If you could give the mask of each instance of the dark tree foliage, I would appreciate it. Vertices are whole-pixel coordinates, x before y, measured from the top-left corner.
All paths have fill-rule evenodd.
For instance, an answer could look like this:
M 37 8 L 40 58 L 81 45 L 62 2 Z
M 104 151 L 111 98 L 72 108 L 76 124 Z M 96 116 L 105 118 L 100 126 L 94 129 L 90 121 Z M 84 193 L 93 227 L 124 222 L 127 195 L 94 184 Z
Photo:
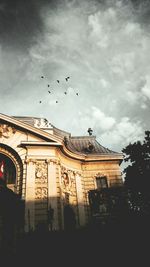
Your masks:
M 125 185 L 132 190 L 140 192 L 145 194 L 146 195 L 150 195 L 150 131 L 145 131 L 145 135 L 144 140 L 143 142 L 138 141 L 132 144 L 131 143 L 122 150 L 124 154 L 124 161 L 129 163 L 129 166 L 124 170 L 125 176 Z
M 128 200 L 129 207 L 132 212 L 132 214 L 135 214 L 139 216 L 145 224 L 150 221 L 150 131 L 145 131 L 145 136 L 143 142 L 138 141 L 132 144 L 131 143 L 121 151 L 124 153 L 124 161 L 129 163 L 128 167 L 124 170 L 125 176 L 125 185 L 129 193 Z

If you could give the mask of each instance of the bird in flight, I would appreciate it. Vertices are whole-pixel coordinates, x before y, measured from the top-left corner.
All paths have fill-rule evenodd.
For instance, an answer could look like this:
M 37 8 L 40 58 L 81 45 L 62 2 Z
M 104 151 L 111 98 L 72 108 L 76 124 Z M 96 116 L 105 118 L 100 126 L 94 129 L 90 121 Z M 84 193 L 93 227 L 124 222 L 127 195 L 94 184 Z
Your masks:
M 58 83 L 61 81 L 57 80 Z
M 67 93 L 68 92 L 64 92 L 65 96 Z
M 67 79 L 71 79 L 70 78 L 69 76 L 65 78 L 67 82 L 69 80 Z
M 58 101 L 55 102 L 58 103 Z
M 39 101 L 39 103 L 42 103 L 42 101 Z
M 47 86 L 50 87 L 49 83 Z
M 41 76 L 41 78 L 44 78 L 44 76 Z
M 75 94 L 78 96 L 78 93 Z
M 49 95 L 51 92 L 52 91 L 48 91 Z

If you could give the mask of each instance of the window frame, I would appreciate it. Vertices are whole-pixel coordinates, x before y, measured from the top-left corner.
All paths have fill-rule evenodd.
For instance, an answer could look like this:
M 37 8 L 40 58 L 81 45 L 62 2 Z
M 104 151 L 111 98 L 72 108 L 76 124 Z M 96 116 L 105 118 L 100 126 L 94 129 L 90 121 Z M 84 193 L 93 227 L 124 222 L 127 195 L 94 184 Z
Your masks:
M 96 189 L 100 190 L 104 188 L 108 188 L 108 180 L 106 175 L 102 175 L 104 176 L 96 176 L 95 180 L 96 188 Z

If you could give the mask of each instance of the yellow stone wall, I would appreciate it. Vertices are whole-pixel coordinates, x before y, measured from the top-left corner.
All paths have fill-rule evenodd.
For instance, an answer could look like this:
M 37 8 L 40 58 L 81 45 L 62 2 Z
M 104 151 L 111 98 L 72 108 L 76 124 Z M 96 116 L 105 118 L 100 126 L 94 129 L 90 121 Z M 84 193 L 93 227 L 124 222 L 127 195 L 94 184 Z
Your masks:
M 96 176 L 107 176 L 109 186 L 111 180 L 117 179 L 121 179 L 121 173 L 119 165 L 119 160 L 104 160 L 99 157 L 99 159 L 95 161 L 86 161 L 79 159 L 74 159 L 68 155 L 65 155 L 59 147 L 54 145 L 38 145 L 38 143 L 45 142 L 43 139 L 36 136 L 28 131 L 22 131 L 16 127 L 15 132 L 8 137 L 2 136 L 0 138 L 0 153 L 3 153 L 7 155 L 13 160 L 14 164 L 20 164 L 19 162 L 15 163 L 13 159 L 16 152 L 21 161 L 23 167 L 22 176 L 17 173 L 17 179 L 16 184 L 20 183 L 19 179 L 22 179 L 22 198 L 25 199 L 25 227 L 26 231 L 33 229 L 37 226 L 39 222 L 47 223 L 47 209 L 51 206 L 54 210 L 53 229 L 64 229 L 64 214 L 63 210 L 67 200 L 68 195 L 69 197 L 69 202 L 73 209 L 76 217 L 77 227 L 83 226 L 88 222 L 89 216 L 89 212 L 88 191 L 96 188 Z M 31 144 L 22 146 L 22 142 L 28 142 L 26 141 L 37 142 L 36 146 Z

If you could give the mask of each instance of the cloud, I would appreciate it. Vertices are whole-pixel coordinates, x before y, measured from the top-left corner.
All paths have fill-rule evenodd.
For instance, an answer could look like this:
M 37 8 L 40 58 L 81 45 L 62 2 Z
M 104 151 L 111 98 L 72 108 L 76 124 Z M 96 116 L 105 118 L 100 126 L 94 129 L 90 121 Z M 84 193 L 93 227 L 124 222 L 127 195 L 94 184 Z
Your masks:
M 20 0 L 8 1 L 0 0 L 0 7 L 0 87 L 0 100 L 1 112 L 8 114 L 8 110 L 14 115 L 44 116 L 57 127 L 70 132 L 74 135 L 86 135 L 88 127 L 92 127 L 99 140 L 113 149 L 119 149 L 134 138 L 139 138 L 146 127 L 150 127 L 148 106 L 150 97 L 150 76 L 149 72 L 150 64 L 150 55 L 149 51 L 150 43 L 148 14 L 150 9 L 146 1 L 142 4 L 138 1 L 109 0 L 101 1 L 81 1 L 77 0 L 71 1 L 52 1 L 44 0 L 30 1 Z M 50 89 L 53 93 L 49 95 L 47 91 L 47 84 L 50 84 Z M 70 75 L 70 80 L 66 84 L 65 77 Z M 39 100 L 43 101 L 43 105 L 39 106 Z M 148 19 L 143 19 L 145 13 Z M 60 79 L 60 85 L 55 81 Z M 75 96 L 77 91 L 80 96 Z M 57 98 L 59 102 L 57 106 L 56 102 Z M 64 95 L 65 90 L 69 93 Z M 45 78 L 41 79 L 42 74 Z
M 102 131 L 109 130 L 113 127 L 115 123 L 115 119 L 113 117 L 105 115 L 101 110 L 95 107 L 92 107 L 92 114 L 91 112 L 92 119 L 94 122 L 93 127 L 97 125 L 99 125 L 99 127 Z
M 111 131 L 107 131 L 101 135 L 100 139 L 103 143 L 105 145 L 111 148 L 115 148 L 121 150 L 122 150 L 122 148 L 126 146 L 130 143 L 134 142 L 138 140 L 142 140 L 143 136 L 143 129 L 141 124 L 140 121 L 135 121 L 137 122 L 132 121 L 131 119 L 127 117 L 124 117 L 120 119 L 120 122 L 116 123 Z M 119 146 L 117 145 L 120 144 Z
M 3 49 L 9 49 L 14 50 L 18 49 L 22 51 L 22 52 L 32 46 L 36 41 L 38 34 L 42 32 L 42 21 L 40 15 L 40 10 L 36 4 L 34 0 L 27 1 L 23 0 L 1 0 L 0 7 L 0 41 L 3 47 Z
M 137 104 L 139 100 L 140 96 L 140 93 L 139 92 L 131 91 L 130 90 L 126 92 L 126 94 L 128 101 L 131 105 Z
M 147 76 L 144 86 L 142 87 L 141 92 L 146 99 L 150 100 L 150 76 Z
M 138 140 L 142 140 L 143 136 L 143 129 L 142 125 L 140 121 L 136 121 L 127 117 L 122 117 L 118 120 L 111 116 L 109 116 L 103 113 L 99 108 L 95 107 L 91 107 L 91 109 L 84 112 L 79 112 L 78 120 L 74 119 L 71 123 L 71 127 L 74 128 L 74 132 L 78 133 L 79 131 L 79 127 L 83 135 L 85 135 L 88 128 L 91 127 L 93 130 L 93 135 L 96 135 L 98 141 L 103 145 L 113 150 L 119 151 L 123 150 L 121 149 L 130 143 L 130 142 L 134 142 Z
M 101 133 L 101 134 L 112 129 L 116 123 L 115 118 L 112 117 L 105 114 L 98 108 L 93 106 L 89 109 L 87 109 L 83 112 L 80 111 L 77 116 L 78 120 L 75 118 L 74 119 L 71 124 L 72 124 L 72 129 L 74 126 L 74 130 L 77 132 L 79 131 L 79 127 L 80 127 L 80 131 L 84 133 L 89 127 L 93 128 L 94 132 L 94 135 L 97 131 L 97 133 Z

